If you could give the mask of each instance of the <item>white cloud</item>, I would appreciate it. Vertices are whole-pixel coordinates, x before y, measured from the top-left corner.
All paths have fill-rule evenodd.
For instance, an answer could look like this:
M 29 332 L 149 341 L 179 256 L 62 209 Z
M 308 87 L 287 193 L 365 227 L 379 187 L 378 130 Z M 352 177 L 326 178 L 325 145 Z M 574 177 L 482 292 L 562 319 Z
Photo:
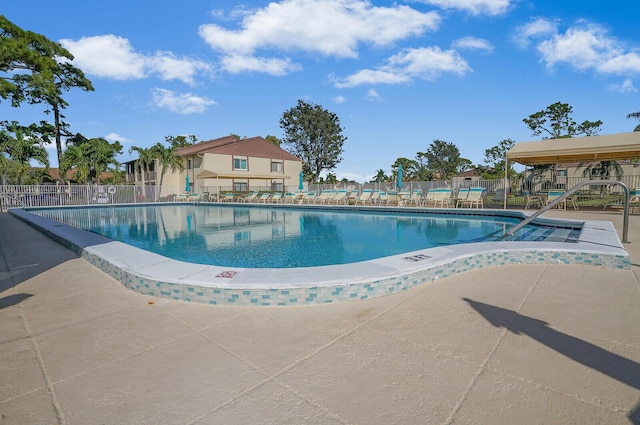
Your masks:
M 440 15 L 434 11 L 423 13 L 407 6 L 395 5 L 391 7 L 375 7 L 369 1 L 359 0 L 284 0 L 278 3 L 273 2 L 251 13 L 245 12 L 242 16 L 239 30 L 231 30 L 215 24 L 202 25 L 199 29 L 200 36 L 216 51 L 221 52 L 226 56 L 245 58 L 253 56 L 257 50 L 276 51 L 300 51 L 327 56 L 357 58 L 359 45 L 388 46 L 406 38 L 418 36 L 437 29 L 440 23 Z M 262 71 L 254 68 L 232 67 L 227 71 L 234 72 L 250 70 Z
M 364 85 L 389 84 L 409 83 L 412 80 L 404 74 L 391 72 L 380 70 L 372 70 L 364 69 L 366 70 L 361 70 L 349 76 L 342 79 L 336 79 L 334 85 L 339 88 L 354 87 Z
M 630 79 L 626 79 L 619 85 L 615 85 L 611 88 L 622 93 L 635 93 L 638 91 L 634 85 L 632 80 Z
M 334 79 L 334 85 L 339 88 L 346 87 L 353 87 L 361 85 L 392 84 L 410 83 L 415 78 L 432 80 L 445 73 L 455 74 L 461 76 L 472 70 L 456 50 L 448 50 L 444 51 L 435 46 L 431 47 L 404 49 L 399 53 L 388 58 L 385 64 L 374 70 L 361 70 L 342 79 Z
M 74 55 L 73 64 L 88 74 L 103 78 L 109 78 L 117 80 L 142 79 L 154 74 L 165 80 L 179 80 L 192 85 L 195 77 L 200 72 L 210 72 L 213 67 L 209 64 L 187 58 L 179 58 L 169 52 L 159 52 L 149 55 L 136 52 L 127 39 L 113 35 L 104 35 L 102 36 L 84 37 L 76 41 L 64 39 L 59 42 Z
M 102 137 L 108 141 L 112 143 L 116 141 L 120 142 L 121 144 L 125 144 L 131 142 L 128 139 L 116 133 L 112 132 Z
M 173 112 L 184 115 L 195 113 L 201 113 L 205 112 L 208 106 L 216 104 L 213 100 L 187 93 L 183 94 L 178 94 L 170 90 L 155 88 L 152 93 L 153 97 L 153 104 L 158 107 L 167 109 Z
M 346 100 L 347 99 L 343 96 L 340 95 L 333 98 L 334 103 L 339 104 L 341 104 L 345 102 Z
M 494 48 L 492 44 L 487 40 L 474 37 L 465 37 L 456 40 L 452 43 L 452 47 L 456 49 L 465 50 L 479 50 L 483 51 L 487 53 L 491 53 Z
M 223 69 L 230 73 L 253 72 L 260 72 L 275 76 L 282 76 L 301 69 L 299 65 L 291 62 L 290 59 L 264 58 L 247 55 L 232 54 L 222 58 L 221 65 Z
M 378 92 L 374 89 L 369 89 L 367 92 L 367 99 L 372 100 L 380 100 L 381 98 Z
M 557 30 L 558 23 L 555 21 L 543 18 L 537 18 L 526 24 L 517 28 L 514 41 L 523 48 L 529 45 L 532 39 L 542 38 L 557 34 L 558 28 Z
M 511 0 L 419 0 L 423 3 L 437 6 L 444 9 L 453 9 L 462 10 L 470 13 L 473 15 L 501 15 L 507 12 L 510 6 L 514 2 Z
M 537 45 L 537 49 L 542 57 L 542 61 L 550 68 L 558 64 L 566 64 L 572 68 L 581 71 L 592 70 L 599 73 L 622 75 L 635 75 L 640 73 L 640 57 L 637 52 L 628 52 L 620 41 L 613 37 L 609 36 L 606 30 L 600 26 L 592 24 L 580 23 L 574 27 L 569 28 L 565 33 L 555 34 Z

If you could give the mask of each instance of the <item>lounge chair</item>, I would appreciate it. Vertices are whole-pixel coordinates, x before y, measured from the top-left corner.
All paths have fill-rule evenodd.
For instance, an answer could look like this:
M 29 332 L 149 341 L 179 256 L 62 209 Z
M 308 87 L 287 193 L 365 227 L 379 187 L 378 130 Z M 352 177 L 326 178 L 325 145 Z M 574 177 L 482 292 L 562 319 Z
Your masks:
M 424 206 L 431 207 L 449 207 L 453 206 L 452 189 L 448 188 L 439 188 L 435 189 L 430 189 L 427 195 L 426 201 Z
M 295 203 L 295 202 L 297 199 L 297 194 L 290 192 L 285 192 L 282 198 L 282 202 L 285 203 Z
M 340 189 L 342 190 L 339 190 L 335 191 L 334 196 L 330 199 L 328 203 L 331 204 L 347 204 L 348 192 L 345 190 Z
M 456 208 L 460 207 L 461 203 L 462 203 L 467 200 L 469 193 L 470 188 L 460 188 L 456 197 Z
M 469 193 L 466 199 L 459 202 L 459 206 L 462 207 L 469 206 L 469 208 L 484 208 L 483 199 L 484 188 L 480 187 L 472 187 L 469 189 Z
M 394 191 L 388 191 L 386 194 L 386 205 L 396 205 L 396 207 L 399 203 L 399 197 L 398 192 Z
M 220 201 L 225 202 L 231 202 L 235 201 L 235 194 L 232 192 L 226 192 L 220 200 Z
M 266 203 L 270 200 L 271 196 L 271 193 L 268 192 L 264 192 L 266 193 L 262 193 L 257 199 L 257 202 L 262 203 Z
M 422 204 L 423 199 L 422 194 L 422 190 L 420 189 L 414 189 L 411 193 L 408 198 L 404 199 L 404 204 L 407 206 L 414 205 L 417 207 Z
M 317 203 L 324 204 L 329 204 L 333 198 L 336 194 L 337 193 L 333 190 L 328 190 L 328 189 L 322 191 L 317 198 Z
M 385 193 L 379 190 L 376 190 L 372 192 L 367 202 L 368 203 L 371 205 L 377 204 L 380 203 L 381 195 L 381 194 Z
M 269 200 L 273 203 L 284 203 L 284 192 L 274 192 Z
M 255 192 L 252 192 L 246 196 L 240 199 L 241 201 L 246 203 L 249 202 L 255 202 L 257 199 L 259 195 L 259 192 L 257 191 L 253 191 Z
M 309 191 L 311 192 L 306 192 L 302 195 L 301 200 L 303 204 L 308 204 L 315 203 L 317 198 L 317 192 L 313 191 Z
M 370 199 L 373 192 L 371 189 L 363 189 L 356 201 L 356 205 L 359 204 L 365 205 Z
M 188 199 L 191 202 L 209 201 L 209 192 L 204 192 L 199 194 L 193 193 L 189 194 Z

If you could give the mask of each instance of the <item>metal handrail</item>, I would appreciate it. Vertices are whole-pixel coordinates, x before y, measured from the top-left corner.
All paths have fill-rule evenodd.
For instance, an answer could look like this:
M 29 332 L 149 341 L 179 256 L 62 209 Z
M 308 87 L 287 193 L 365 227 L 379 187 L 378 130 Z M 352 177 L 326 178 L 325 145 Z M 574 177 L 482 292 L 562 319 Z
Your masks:
M 543 213 L 559 204 L 575 193 L 582 187 L 588 185 L 617 185 L 622 186 L 624 193 L 623 216 L 623 220 L 622 243 L 628 243 L 629 202 L 630 200 L 630 191 L 627 185 L 620 181 L 614 180 L 589 180 L 580 183 L 565 192 L 561 196 L 544 206 L 535 213 L 526 218 L 521 222 L 507 230 L 503 235 L 503 239 L 512 235 L 517 231 L 528 224 Z

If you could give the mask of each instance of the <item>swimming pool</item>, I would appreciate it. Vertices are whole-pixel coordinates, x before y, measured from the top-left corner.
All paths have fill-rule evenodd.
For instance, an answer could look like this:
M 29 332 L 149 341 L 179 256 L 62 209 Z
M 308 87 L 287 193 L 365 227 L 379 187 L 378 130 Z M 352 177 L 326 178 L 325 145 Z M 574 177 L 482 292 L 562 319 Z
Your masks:
M 424 211 L 420 214 L 362 208 L 341 209 L 277 208 L 261 206 L 169 204 L 143 207 L 121 206 L 106 208 L 82 208 L 32 209 L 32 213 L 75 227 L 93 232 L 124 243 L 180 261 L 225 267 L 278 268 L 310 267 L 353 263 L 442 246 L 501 240 L 506 230 L 520 222 L 521 218 L 502 214 L 480 213 L 470 214 L 454 210 L 448 213 Z M 576 242 L 581 228 L 580 223 L 556 223 L 552 225 L 532 224 L 520 230 L 511 239 L 525 241 L 548 240 L 551 236 L 563 242 Z
M 58 222 L 32 213 L 27 209 L 13 209 L 8 212 L 28 223 L 134 291 L 154 296 L 186 301 L 220 305 L 268 306 L 291 306 L 360 300 L 388 295 L 439 280 L 445 277 L 486 267 L 521 264 L 575 264 L 596 266 L 606 268 L 630 269 L 629 257 L 611 222 L 544 219 L 539 216 L 538 223 L 566 230 L 570 228 L 580 229 L 577 241 L 568 243 L 564 238 L 549 238 L 543 242 L 495 240 L 427 248 L 355 263 L 321 266 L 282 268 L 265 268 L 233 267 L 199 264 L 176 260 Z M 365 209 L 377 213 L 420 216 L 430 211 L 420 208 L 399 208 L 376 207 Z M 479 214 L 521 219 L 527 215 L 523 212 L 495 210 L 466 210 L 467 215 Z M 66 211 L 79 210 L 88 219 L 95 208 L 107 210 L 113 207 L 67 208 Z M 439 219 L 446 219 L 459 212 L 454 209 L 438 209 Z M 369 212 L 348 206 L 331 207 L 332 211 Z M 272 211 L 297 210 L 295 206 L 286 205 L 268 206 Z M 143 227 L 149 222 L 144 214 L 139 216 L 138 225 Z M 325 209 L 313 206 L 309 210 Z M 208 204 L 196 208 L 209 208 Z

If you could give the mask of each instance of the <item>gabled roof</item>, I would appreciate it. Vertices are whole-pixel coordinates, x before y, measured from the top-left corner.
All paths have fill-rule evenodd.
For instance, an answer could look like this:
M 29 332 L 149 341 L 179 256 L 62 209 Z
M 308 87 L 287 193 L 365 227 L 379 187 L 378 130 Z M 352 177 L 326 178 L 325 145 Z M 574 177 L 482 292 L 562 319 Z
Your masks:
M 246 138 L 238 140 L 233 136 L 226 136 L 224 137 L 202 142 L 193 145 L 178 149 L 178 153 L 182 156 L 190 156 L 207 153 L 237 156 L 255 157 L 296 161 L 302 160 L 261 137 L 256 137 Z

